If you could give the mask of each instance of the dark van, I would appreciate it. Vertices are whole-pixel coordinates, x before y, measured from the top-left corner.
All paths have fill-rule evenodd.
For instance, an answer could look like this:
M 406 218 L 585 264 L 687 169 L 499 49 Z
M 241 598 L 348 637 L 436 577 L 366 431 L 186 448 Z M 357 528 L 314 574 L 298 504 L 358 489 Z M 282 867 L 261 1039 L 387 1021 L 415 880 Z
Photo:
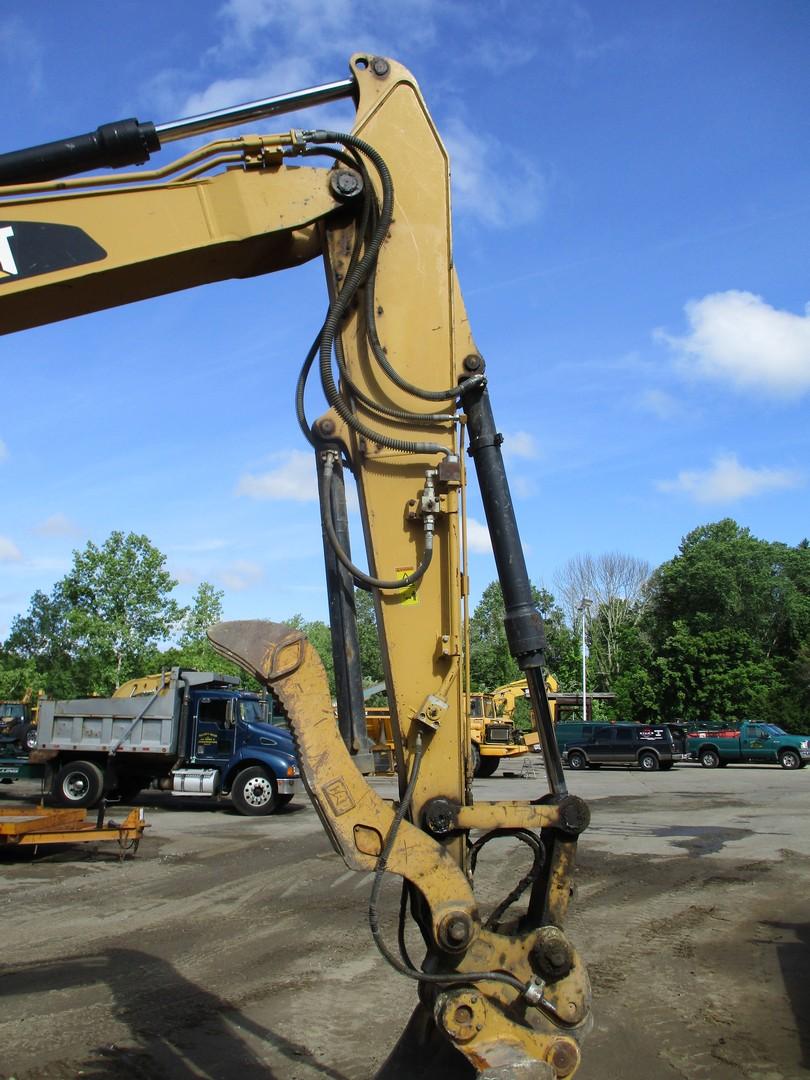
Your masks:
M 676 761 L 690 760 L 686 745 L 686 729 L 680 725 L 670 724 L 648 725 L 618 722 L 609 724 L 587 723 L 559 723 L 556 727 L 557 740 L 564 760 L 570 769 L 579 769 L 614 764 L 634 764 L 647 771 L 669 770 Z

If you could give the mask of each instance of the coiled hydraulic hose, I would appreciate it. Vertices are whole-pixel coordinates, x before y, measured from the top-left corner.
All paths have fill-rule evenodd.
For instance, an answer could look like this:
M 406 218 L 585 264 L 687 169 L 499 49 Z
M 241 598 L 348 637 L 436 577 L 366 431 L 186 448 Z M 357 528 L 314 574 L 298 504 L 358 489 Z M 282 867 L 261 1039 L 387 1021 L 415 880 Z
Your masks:
M 371 160 L 380 178 L 383 191 L 383 199 L 378 219 L 363 256 L 348 270 L 343 287 L 331 306 L 320 335 L 320 370 L 322 386 L 328 402 L 350 428 L 376 444 L 399 452 L 417 454 L 437 454 L 447 455 L 450 451 L 439 443 L 397 439 L 372 429 L 356 416 L 342 396 L 332 374 L 332 358 L 334 342 L 341 322 L 359 287 L 366 281 L 390 226 L 393 213 L 393 183 L 386 162 L 371 145 L 353 135 L 318 130 L 304 133 L 304 138 L 314 144 L 337 143 L 357 150 Z

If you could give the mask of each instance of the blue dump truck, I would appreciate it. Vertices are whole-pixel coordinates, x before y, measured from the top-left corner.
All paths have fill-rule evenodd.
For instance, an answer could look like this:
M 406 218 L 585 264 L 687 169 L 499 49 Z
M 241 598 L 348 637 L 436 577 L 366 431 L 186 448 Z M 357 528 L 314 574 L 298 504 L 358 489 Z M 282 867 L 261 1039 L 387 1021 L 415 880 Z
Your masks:
M 38 743 L 29 760 L 44 773 L 44 790 L 58 806 L 95 807 L 103 797 L 128 802 L 142 789 L 152 787 L 185 796 L 229 797 L 239 814 L 263 815 L 275 812 L 301 791 L 301 782 L 291 733 L 269 722 L 268 703 L 257 694 L 241 689 L 238 677 L 175 668 L 171 672 L 136 680 L 121 687 L 113 697 L 58 701 L 43 699 L 39 705 Z
M 804 767 L 810 760 L 810 736 L 791 734 L 774 724 L 748 721 L 732 727 L 712 730 L 708 728 L 690 731 L 687 740 L 687 747 L 691 758 L 707 768 L 723 767 L 729 763 L 764 763 L 779 764 L 782 768 L 794 770 Z

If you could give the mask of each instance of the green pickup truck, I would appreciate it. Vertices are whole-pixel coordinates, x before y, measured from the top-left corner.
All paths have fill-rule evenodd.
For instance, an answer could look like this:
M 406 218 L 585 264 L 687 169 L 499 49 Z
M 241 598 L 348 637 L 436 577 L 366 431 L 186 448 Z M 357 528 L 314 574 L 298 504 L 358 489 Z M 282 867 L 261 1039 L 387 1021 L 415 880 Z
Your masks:
M 688 732 L 687 749 L 691 758 L 706 768 L 722 767 L 730 763 L 765 763 L 778 764 L 785 769 L 801 769 L 810 761 L 810 736 L 789 734 L 775 724 L 756 722 L 744 722 L 737 726 L 716 730 L 706 728 Z

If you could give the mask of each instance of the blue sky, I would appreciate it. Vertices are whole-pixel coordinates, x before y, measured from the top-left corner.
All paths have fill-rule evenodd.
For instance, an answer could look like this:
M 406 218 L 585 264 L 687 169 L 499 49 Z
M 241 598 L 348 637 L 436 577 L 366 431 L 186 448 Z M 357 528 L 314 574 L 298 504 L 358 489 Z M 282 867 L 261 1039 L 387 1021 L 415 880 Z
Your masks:
M 161 3 L 29 0 L 0 12 L 0 69 L 7 103 L 0 129 L 0 149 L 7 150 L 85 131 L 127 115 L 160 123 L 205 110 L 346 77 L 349 54 L 363 49 L 395 57 L 414 71 L 452 156 L 456 260 L 473 330 L 486 360 L 532 579 L 554 590 L 555 575 L 572 555 L 618 551 L 658 563 L 673 556 L 682 536 L 697 525 L 730 515 L 762 537 L 796 543 L 807 534 L 810 365 L 810 130 L 810 7 L 805 0 L 576 3 L 300 0 L 165 0 Z M 322 269 L 313 264 L 293 272 L 204 288 L 0 339 L 0 638 L 37 588 L 49 590 L 71 565 L 71 552 L 118 529 L 145 533 L 166 554 L 186 601 L 203 578 L 224 589 L 227 617 L 326 618 L 319 526 L 308 451 L 294 422 L 294 381 L 324 306 Z M 473 598 L 496 576 L 484 536 L 473 524 Z M 316 122 L 348 126 L 350 112 L 334 105 Z M 316 120 L 269 122 L 262 131 Z M 471 517 L 483 520 L 474 496 Z

